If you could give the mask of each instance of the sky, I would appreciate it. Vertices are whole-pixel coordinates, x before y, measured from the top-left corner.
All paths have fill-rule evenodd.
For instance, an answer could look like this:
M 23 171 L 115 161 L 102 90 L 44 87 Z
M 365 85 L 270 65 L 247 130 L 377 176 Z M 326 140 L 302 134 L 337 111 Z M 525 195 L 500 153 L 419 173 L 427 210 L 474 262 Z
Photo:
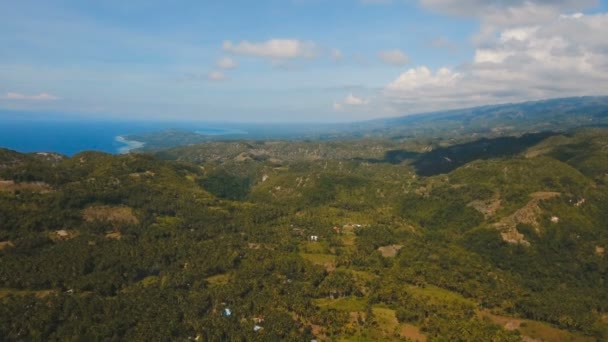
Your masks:
M 195 120 L 225 122 L 340 122 L 399 116 L 439 110 L 561 97 L 608 94 L 608 3 L 596 0 L 205 0 L 128 0 L 83 1 L 79 0 L 0 0 L 0 108 L 24 116 L 44 112 L 50 117 L 66 115 L 81 118 L 152 120 Z

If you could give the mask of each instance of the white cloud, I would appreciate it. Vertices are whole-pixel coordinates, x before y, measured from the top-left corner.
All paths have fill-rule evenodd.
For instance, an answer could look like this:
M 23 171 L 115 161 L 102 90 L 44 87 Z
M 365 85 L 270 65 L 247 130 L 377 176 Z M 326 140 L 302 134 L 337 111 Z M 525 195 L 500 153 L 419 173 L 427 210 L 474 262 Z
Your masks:
M 570 14 L 572 15 L 564 14 L 560 15 L 560 18 L 565 19 L 579 19 L 583 17 L 584 15 L 583 13 L 577 12 L 579 13 Z
M 8 92 L 4 97 L 5 99 L 10 100 L 15 100 L 38 101 L 47 101 L 60 100 L 58 99 L 60 98 L 50 94 L 44 92 L 37 95 L 29 95 L 21 93 L 15 92 Z
M 597 4 L 599 0 L 504 0 L 498 1 L 476 0 L 419 0 L 421 5 L 435 11 L 452 15 L 478 18 L 481 24 L 479 32 L 473 37 L 473 41 L 479 44 L 484 44 L 492 40 L 496 33 L 506 28 L 528 26 L 551 22 L 561 14 L 577 12 Z
M 352 94 L 349 94 L 344 100 L 344 104 L 354 106 L 358 106 L 365 105 L 369 103 L 369 101 L 361 97 L 358 97 Z
M 447 68 L 441 68 L 435 74 L 429 69 L 424 66 L 413 69 L 410 69 L 404 73 L 403 73 L 394 81 L 387 86 L 387 89 L 394 91 L 405 92 L 431 88 L 452 86 L 461 76 L 460 74 L 453 72 Z
M 532 11 L 541 9 L 550 10 L 554 12 L 564 12 L 584 9 L 594 5 L 599 1 L 595 0 L 503 0 L 499 1 L 477 0 L 418 0 L 422 5 L 428 8 L 444 13 L 463 16 L 474 16 L 481 17 L 501 13 L 516 13 L 523 14 L 527 11 Z
M 454 70 L 443 68 L 434 72 L 423 66 L 411 69 L 400 75 L 385 87 L 382 100 L 392 107 L 396 113 L 408 113 L 489 104 L 569 96 L 594 95 L 608 95 L 608 41 L 604 37 L 608 36 L 608 14 L 582 15 L 577 14 L 564 16 L 556 15 L 553 20 L 540 25 L 503 28 L 498 34 L 478 45 L 474 60 Z
M 511 56 L 510 52 L 504 51 L 497 51 L 490 49 L 477 49 L 475 53 L 474 59 L 475 63 L 502 63 L 507 57 Z
M 400 50 L 393 50 L 381 51 L 378 55 L 379 59 L 384 63 L 397 66 L 401 66 L 405 65 L 409 63 L 409 58 L 405 53 Z
M 213 81 L 221 81 L 226 80 L 226 76 L 223 72 L 219 71 L 210 71 L 207 76 L 208 80 Z
M 256 57 L 269 58 L 273 60 L 279 60 L 303 58 L 312 58 L 316 57 L 318 48 L 314 42 L 291 39 L 273 39 L 263 42 L 256 42 L 242 41 L 236 44 L 230 41 L 223 42 L 223 51 L 230 53 Z
M 229 57 L 223 57 L 216 62 L 216 66 L 221 69 L 234 69 L 238 67 L 238 63 L 233 59 Z
M 342 100 L 337 102 L 334 102 L 333 107 L 334 111 L 341 111 L 347 108 L 360 107 L 368 105 L 371 102 L 367 99 L 354 95 L 352 93 L 348 95 Z

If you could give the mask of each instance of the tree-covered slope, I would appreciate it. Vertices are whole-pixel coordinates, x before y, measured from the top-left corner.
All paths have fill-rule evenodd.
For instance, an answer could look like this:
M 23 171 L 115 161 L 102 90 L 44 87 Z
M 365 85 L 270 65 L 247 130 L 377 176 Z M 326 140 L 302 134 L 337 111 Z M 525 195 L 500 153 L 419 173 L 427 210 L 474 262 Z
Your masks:
M 415 140 L 368 140 L 325 142 L 213 142 L 149 154 L 109 155 L 90 151 L 70 157 L 0 151 L 0 335 L 9 340 L 233 340 L 344 340 L 519 341 L 523 339 L 601 341 L 608 338 L 607 256 L 608 238 L 608 163 L 604 163 L 608 130 L 585 129 L 577 131 L 462 142 Z M 446 157 L 456 164 L 449 167 L 432 164 Z

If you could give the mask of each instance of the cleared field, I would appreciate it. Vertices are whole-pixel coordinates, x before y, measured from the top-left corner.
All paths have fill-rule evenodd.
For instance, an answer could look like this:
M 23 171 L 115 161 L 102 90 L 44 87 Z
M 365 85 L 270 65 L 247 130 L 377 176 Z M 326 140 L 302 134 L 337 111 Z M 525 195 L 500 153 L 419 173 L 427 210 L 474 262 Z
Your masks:
M 532 341 L 561 341 L 584 342 L 591 342 L 596 341 L 596 339 L 556 328 L 546 323 L 529 320 L 497 315 L 486 312 L 480 312 L 479 316 L 488 318 L 493 322 L 502 326 L 508 330 L 519 330 L 522 336 Z
M 228 284 L 230 280 L 230 274 L 226 273 L 224 274 L 220 274 L 209 277 L 206 278 L 207 282 L 212 286 L 214 286 Z
M 466 298 L 459 294 L 445 289 L 430 285 L 424 287 L 420 287 L 412 285 L 408 285 L 408 291 L 414 295 L 423 296 L 427 297 L 431 300 L 437 302 L 453 302 L 455 301 L 475 305 L 475 303 L 471 300 Z
M 109 222 L 117 224 L 136 224 L 140 222 L 135 215 L 132 208 L 124 206 L 115 206 L 95 205 L 84 209 L 83 213 L 83 217 L 85 220 L 90 222 L 95 221 L 102 221 Z
M 53 294 L 55 294 L 59 292 L 58 290 L 37 290 L 39 291 L 31 290 L 20 290 L 4 288 L 0 288 L 0 299 L 11 295 L 18 296 L 24 296 L 33 295 L 39 298 L 43 298 Z
M 321 308 L 330 308 L 342 311 L 357 312 L 364 311 L 368 301 L 364 298 L 354 297 L 341 297 L 343 298 L 334 299 L 324 298 L 316 299 L 312 302 L 316 305 Z
M 14 247 L 14 244 L 10 241 L 4 241 L 0 242 L 0 250 L 2 250 L 9 247 Z
M 39 193 L 47 193 L 52 191 L 52 188 L 48 184 L 41 182 L 16 182 L 12 181 L 0 180 L 0 191 L 11 192 L 13 193 L 17 191 L 27 191 Z

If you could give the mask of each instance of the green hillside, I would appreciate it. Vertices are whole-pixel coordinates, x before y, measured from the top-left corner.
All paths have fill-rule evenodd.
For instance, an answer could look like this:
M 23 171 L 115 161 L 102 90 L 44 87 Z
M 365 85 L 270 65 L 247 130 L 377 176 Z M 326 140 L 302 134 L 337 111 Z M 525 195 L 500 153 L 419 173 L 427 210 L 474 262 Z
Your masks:
M 608 333 L 608 128 L 581 128 L 573 131 L 539 133 L 478 139 L 369 139 L 326 141 L 218 141 L 143 154 L 113 155 L 87 151 L 69 158 L 53 154 L 23 154 L 0 149 L 0 336 L 7 340 L 118 340 L 389 341 L 605 341 Z

